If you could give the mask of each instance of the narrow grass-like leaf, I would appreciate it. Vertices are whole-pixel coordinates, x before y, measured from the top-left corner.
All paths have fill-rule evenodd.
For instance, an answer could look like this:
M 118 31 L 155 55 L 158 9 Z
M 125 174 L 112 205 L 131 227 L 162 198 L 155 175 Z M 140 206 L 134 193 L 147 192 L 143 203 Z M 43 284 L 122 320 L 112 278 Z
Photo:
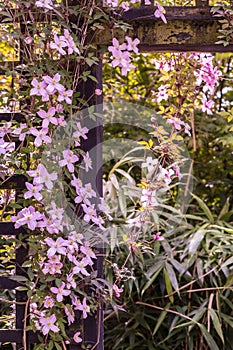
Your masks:
M 198 323 L 198 325 L 207 343 L 209 347 L 209 349 L 214 350 L 220 350 L 212 336 L 207 330 L 205 326 L 202 324 Z
M 156 324 L 154 329 L 153 332 L 153 336 L 154 336 L 160 327 L 164 320 L 167 314 L 166 308 L 165 310 L 161 312 Z M 167 307 L 168 308 L 170 307 L 170 303 L 169 302 L 165 308 Z
M 164 264 L 162 261 L 160 264 L 158 262 L 158 267 L 155 272 L 150 278 L 149 281 L 147 281 L 142 290 L 141 294 L 142 296 L 145 292 L 151 285 L 155 280 L 163 268 Z
M 174 303 L 174 299 L 173 295 L 170 295 L 172 292 L 172 285 L 167 271 L 165 267 L 163 270 L 164 274 L 164 278 L 166 287 L 167 293 L 169 296 L 169 299 L 172 304 Z
M 189 246 L 189 254 L 191 255 L 195 254 L 206 233 L 206 230 L 200 229 L 193 235 L 193 236 L 190 241 Z
M 214 223 L 214 218 L 210 210 L 207 205 L 206 205 L 202 199 L 197 196 L 193 194 L 192 193 L 193 198 L 195 198 L 198 203 L 200 208 L 202 209 L 204 213 L 211 223 Z
M 213 309 L 209 309 L 209 312 L 215 329 L 223 343 L 224 345 L 224 338 L 221 325 L 218 317 L 216 313 Z
M 176 275 L 172 267 L 169 263 L 166 262 L 165 265 L 165 267 L 167 271 L 170 281 L 174 289 L 178 292 L 179 288 L 178 282 L 176 276 Z

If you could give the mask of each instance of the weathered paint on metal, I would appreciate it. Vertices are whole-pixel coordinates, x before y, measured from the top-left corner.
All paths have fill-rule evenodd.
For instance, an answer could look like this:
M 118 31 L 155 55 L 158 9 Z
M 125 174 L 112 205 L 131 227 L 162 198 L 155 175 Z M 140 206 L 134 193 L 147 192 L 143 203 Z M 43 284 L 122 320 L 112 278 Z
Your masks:
M 164 23 L 161 19 L 155 18 L 154 14 L 155 8 L 146 6 L 146 7 L 133 8 L 123 14 L 121 18 L 132 26 L 126 33 L 119 29 L 105 30 L 97 36 L 97 43 L 100 45 L 109 45 L 114 36 L 123 42 L 125 35 L 140 38 L 139 50 L 144 52 L 157 51 L 190 51 L 223 52 L 229 52 L 233 51 L 233 45 L 224 46 L 217 44 L 220 26 L 219 19 L 212 14 L 210 7 L 165 7 L 167 23 Z

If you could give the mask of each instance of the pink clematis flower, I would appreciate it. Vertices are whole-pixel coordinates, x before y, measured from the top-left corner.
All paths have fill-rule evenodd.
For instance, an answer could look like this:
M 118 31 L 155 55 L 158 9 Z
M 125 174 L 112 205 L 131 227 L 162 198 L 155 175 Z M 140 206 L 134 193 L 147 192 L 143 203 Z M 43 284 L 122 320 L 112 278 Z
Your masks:
M 19 135 L 19 139 L 20 141 L 24 141 L 27 134 L 29 133 L 27 124 L 25 123 L 20 124 L 20 127 L 17 128 L 12 131 L 12 134 L 17 135 Z M 27 131 L 22 131 L 25 130 Z
M 59 95 L 57 99 L 58 103 L 59 102 L 65 101 L 68 104 L 72 104 L 72 100 L 71 98 L 73 95 L 73 90 L 66 90 L 63 88 L 60 92 L 59 90 Z
M 71 325 L 75 320 L 74 313 L 72 309 L 71 310 L 69 309 L 67 308 L 69 307 L 65 307 L 64 310 L 67 316 L 68 324 L 69 325 Z
M 43 217 L 43 216 L 40 212 L 36 211 L 34 207 L 30 206 L 27 208 L 25 208 L 20 211 L 17 216 L 12 216 L 12 221 L 15 222 L 15 227 L 16 229 L 22 226 L 23 225 L 27 225 L 30 230 L 34 230 L 38 225 L 38 221 L 42 219 Z
M 42 326 L 42 332 L 45 336 L 46 335 L 51 331 L 55 333 L 56 333 L 60 330 L 59 329 L 55 324 L 56 320 L 56 316 L 53 314 L 50 316 L 44 317 L 40 317 L 39 321 Z
M 115 295 L 117 298 L 120 297 L 120 292 L 121 294 L 123 292 L 123 288 L 119 288 L 115 283 L 112 285 L 112 290 L 113 290 Z
M 36 170 L 32 170 L 28 171 L 27 172 L 28 175 L 34 178 L 33 184 L 45 184 L 45 185 L 50 191 L 53 187 L 53 181 L 57 179 L 57 174 L 55 173 L 49 173 L 43 164 L 39 164 Z
M 48 296 L 46 296 L 44 300 L 44 307 L 47 308 L 52 308 L 54 305 L 54 299 L 52 297 Z
M 49 94 L 53 94 L 57 91 L 59 92 L 64 90 L 64 86 L 60 83 L 59 82 L 61 77 L 59 73 L 56 73 L 52 79 L 50 76 L 43 76 L 43 80 L 47 85 L 46 90 L 47 90 Z
M 86 298 L 84 298 L 82 304 L 79 299 L 78 301 L 77 304 L 75 307 L 76 310 L 79 310 L 83 312 L 83 317 L 84 319 L 87 318 L 87 313 L 91 312 L 90 311 L 90 307 L 86 304 Z
M 50 107 L 47 113 L 44 109 L 40 109 L 37 113 L 39 116 L 39 117 L 43 119 L 42 126 L 42 128 L 48 128 L 48 127 L 50 123 L 56 125 L 58 125 L 58 120 L 54 116 L 56 112 L 56 111 L 55 107 Z
M 42 98 L 43 101 L 48 101 L 49 97 L 48 96 L 48 92 L 46 90 L 46 85 L 44 81 L 38 81 L 35 77 L 30 84 L 34 87 L 30 90 L 30 95 L 32 96 L 34 95 L 38 96 L 42 96 L 43 100 Z
M 109 53 L 110 51 L 114 57 L 119 51 L 126 50 L 127 48 L 127 47 L 126 43 L 120 44 L 118 40 L 115 38 L 113 38 L 112 42 L 113 46 L 109 46 L 108 49 Z
M 45 239 L 46 244 L 50 247 L 47 253 L 47 256 L 50 258 L 56 254 L 56 253 L 64 255 L 66 254 L 66 251 L 67 241 L 62 238 L 63 237 L 58 237 L 56 241 L 55 241 L 51 238 L 49 237 Z
M 45 144 L 46 143 L 50 143 L 52 142 L 51 138 L 47 135 L 48 131 L 48 128 L 43 128 L 40 130 L 37 129 L 33 127 L 30 130 L 31 134 L 37 137 L 35 138 L 34 142 L 34 144 L 36 147 L 40 147 L 44 141 Z
M 82 258 L 81 262 L 80 262 L 76 260 L 72 261 L 75 263 L 75 267 L 73 269 L 72 273 L 74 274 L 78 274 L 80 273 L 85 276 L 89 276 L 90 275 L 87 271 L 85 267 L 89 264 L 88 263 L 87 261 L 83 261 L 83 260 Z
M 157 10 L 154 12 L 154 16 L 157 18 L 161 18 L 161 19 L 166 25 L 167 21 L 165 15 L 164 17 L 165 11 L 164 7 L 160 5 L 156 0 L 155 2 L 155 6 L 157 6 Z
M 79 161 L 79 157 L 74 154 L 70 149 L 63 151 L 63 157 L 65 158 L 59 161 L 59 165 L 63 167 L 63 166 L 67 166 L 68 170 L 72 173 L 74 172 L 74 167 L 73 163 L 77 163 L 75 162 Z
M 55 49 L 62 55 L 66 55 L 66 51 L 63 48 L 67 46 L 66 42 L 60 37 L 59 38 L 57 34 L 55 34 L 54 37 L 54 42 L 52 42 L 50 43 L 50 47 L 51 49 Z
M 77 332 L 75 333 L 73 338 L 76 343 L 78 343 L 82 342 L 82 338 L 80 336 L 80 332 Z
M 64 296 L 68 296 L 71 292 L 70 290 L 66 289 L 65 288 L 65 284 L 66 283 L 62 282 L 61 286 L 57 288 L 58 287 L 51 287 L 50 289 L 52 293 L 56 294 L 56 298 L 58 302 L 62 302 Z
M 45 9 L 45 11 L 51 10 L 53 9 L 53 5 L 52 0 L 39 0 L 35 2 L 35 6 L 40 7 Z
M 127 41 L 127 50 L 130 51 L 134 51 L 132 52 L 138 53 L 139 51 L 138 47 L 137 46 L 140 42 L 141 41 L 137 38 L 133 40 L 129 37 L 127 36 L 125 37 Z
M 28 182 L 25 183 L 25 184 L 28 190 L 29 191 L 25 192 L 24 197 L 26 199 L 33 197 L 39 201 L 43 198 L 42 194 L 39 192 L 42 188 L 43 186 L 38 184 L 36 185 L 31 184 Z

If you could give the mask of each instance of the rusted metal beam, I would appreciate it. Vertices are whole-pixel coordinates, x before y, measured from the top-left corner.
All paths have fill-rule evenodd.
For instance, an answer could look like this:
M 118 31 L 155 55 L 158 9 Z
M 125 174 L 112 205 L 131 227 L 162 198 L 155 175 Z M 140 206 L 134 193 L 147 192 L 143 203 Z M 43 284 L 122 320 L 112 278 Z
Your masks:
M 138 37 L 140 40 L 139 50 L 143 52 L 158 51 L 189 51 L 212 52 L 233 52 L 233 43 L 225 47 L 222 45 L 217 44 L 220 26 L 219 22 L 219 17 L 215 17 L 211 12 L 211 7 L 175 7 L 171 6 L 165 7 L 167 24 L 160 19 L 154 17 L 155 8 L 150 6 L 136 7 L 124 12 L 121 18 L 132 26 L 126 33 L 119 29 L 104 30 L 97 36 L 97 43 L 100 45 L 109 45 L 114 37 L 122 41 L 124 36 L 127 35 L 134 37 Z

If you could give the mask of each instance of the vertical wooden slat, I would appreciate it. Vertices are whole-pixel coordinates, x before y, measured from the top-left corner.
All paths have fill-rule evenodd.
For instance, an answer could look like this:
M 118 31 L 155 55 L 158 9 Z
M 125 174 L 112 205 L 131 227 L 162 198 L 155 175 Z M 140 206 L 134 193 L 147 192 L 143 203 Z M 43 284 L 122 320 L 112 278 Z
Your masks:
M 91 182 L 93 188 L 97 193 L 97 197 L 102 197 L 102 151 L 103 131 L 102 118 L 98 116 L 94 122 L 88 115 L 85 119 L 85 124 L 90 130 L 87 140 L 82 145 L 83 150 L 90 152 L 90 155 L 92 159 L 92 169 L 87 173 L 85 173 L 85 183 Z M 84 322 L 85 343 L 90 344 L 97 350 L 104 350 L 103 313 L 101 304 L 95 315 L 91 317 L 89 316 Z M 102 90 L 102 58 L 100 57 L 100 61 L 97 67 L 95 67 L 92 73 L 96 78 L 98 82 L 98 85 L 90 79 L 83 85 L 83 97 L 90 102 L 88 103 L 95 106 L 95 112 L 102 115 L 102 105 L 103 99 L 102 95 L 99 96 L 95 95 L 95 88 Z M 99 278 L 103 278 L 103 248 L 101 242 L 97 248 L 98 252 L 95 267 Z

